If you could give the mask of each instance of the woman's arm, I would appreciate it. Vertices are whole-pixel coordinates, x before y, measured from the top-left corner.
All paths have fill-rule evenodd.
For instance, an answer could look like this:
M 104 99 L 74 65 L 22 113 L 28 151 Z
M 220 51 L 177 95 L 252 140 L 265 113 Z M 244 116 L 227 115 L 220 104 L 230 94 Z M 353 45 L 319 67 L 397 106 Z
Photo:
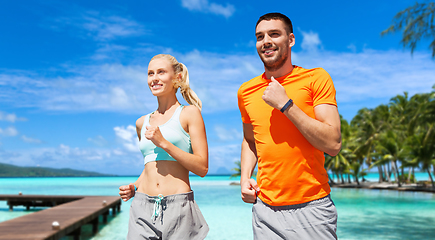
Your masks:
M 135 187 L 138 188 L 144 177 L 144 170 L 142 173 L 134 183 L 130 183 L 129 185 L 124 185 L 119 187 L 119 194 L 123 201 L 127 201 L 133 197 L 134 197 L 135 193 Z M 144 116 L 141 116 L 136 122 L 136 127 L 137 135 L 140 142 L 141 137 L 140 135 L 144 120 Z

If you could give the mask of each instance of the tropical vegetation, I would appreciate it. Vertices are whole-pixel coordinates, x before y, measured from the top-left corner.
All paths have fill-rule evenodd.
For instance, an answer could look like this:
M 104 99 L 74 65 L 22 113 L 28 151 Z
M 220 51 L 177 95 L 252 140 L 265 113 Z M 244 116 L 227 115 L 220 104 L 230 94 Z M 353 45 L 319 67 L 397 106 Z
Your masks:
M 414 171 L 426 172 L 433 188 L 435 188 L 433 176 L 435 172 L 435 84 L 431 93 L 416 94 L 409 98 L 407 91 L 402 95 L 398 95 L 392 98 L 387 105 L 380 105 L 372 109 L 364 108 L 358 111 L 357 115 L 349 123 L 341 117 L 342 148 L 339 154 L 333 157 L 326 154 L 325 167 L 331 174 L 330 180 L 333 184 L 335 179 L 343 183 L 352 181 L 351 176 L 359 185 L 359 179 L 363 179 L 368 171 L 377 171 L 379 175 L 379 182 L 393 182 L 392 176 L 399 187 L 404 183 L 415 182 Z
M 411 55 L 416 47 L 418 42 L 424 39 L 426 39 L 430 41 L 429 47 L 432 52 L 432 58 L 435 58 L 435 21 L 434 23 L 435 15 L 435 2 L 428 2 L 426 3 L 417 3 L 413 6 L 409 7 L 395 15 L 392 25 L 381 33 L 381 35 L 402 31 L 402 37 L 401 42 L 404 47 L 409 47 L 411 50 Z

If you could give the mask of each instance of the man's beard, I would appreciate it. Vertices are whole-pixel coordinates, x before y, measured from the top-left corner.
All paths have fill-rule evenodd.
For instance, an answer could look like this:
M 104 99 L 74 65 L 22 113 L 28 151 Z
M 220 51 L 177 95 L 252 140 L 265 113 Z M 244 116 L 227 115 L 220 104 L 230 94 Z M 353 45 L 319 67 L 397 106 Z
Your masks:
M 284 65 L 288 58 L 288 49 L 283 49 L 283 51 L 280 51 L 279 54 L 274 57 L 270 58 L 265 57 L 262 55 L 260 55 L 260 57 L 265 67 L 268 71 L 275 71 L 282 67 Z

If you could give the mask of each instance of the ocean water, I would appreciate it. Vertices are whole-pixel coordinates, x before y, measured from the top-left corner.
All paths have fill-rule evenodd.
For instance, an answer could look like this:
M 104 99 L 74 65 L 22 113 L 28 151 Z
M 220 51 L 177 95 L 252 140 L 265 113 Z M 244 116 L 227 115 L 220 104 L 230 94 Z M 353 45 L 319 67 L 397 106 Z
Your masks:
M 340 239 L 352 240 L 367 239 L 435 239 L 435 194 L 427 193 L 400 192 L 387 190 L 343 189 L 333 188 L 331 194 L 339 215 L 337 233 Z M 243 202 L 240 197 L 240 186 L 229 184 L 233 182 L 238 182 L 238 179 L 231 179 L 227 176 L 208 176 L 202 179 L 195 176 L 190 179 L 195 198 L 211 230 L 206 239 L 210 240 L 253 239 L 251 221 L 251 205 Z M 20 192 L 24 194 L 93 195 L 118 195 L 118 187 L 136 180 L 136 177 L 81 177 L 79 178 L 0 178 L 0 194 L 16 194 Z M 101 225 L 98 234 L 94 236 L 91 233 L 91 226 L 87 225 L 82 230 L 82 239 L 107 240 L 126 239 L 130 205 L 131 201 L 122 204 L 120 213 L 115 217 L 110 217 L 107 225 Z M 27 211 L 22 207 L 15 207 L 14 211 L 10 211 L 5 201 L 0 201 L 0 222 L 43 209 L 38 208 Z M 423 173 L 418 179 L 425 180 L 427 179 Z M 63 239 L 73 239 L 68 236 Z

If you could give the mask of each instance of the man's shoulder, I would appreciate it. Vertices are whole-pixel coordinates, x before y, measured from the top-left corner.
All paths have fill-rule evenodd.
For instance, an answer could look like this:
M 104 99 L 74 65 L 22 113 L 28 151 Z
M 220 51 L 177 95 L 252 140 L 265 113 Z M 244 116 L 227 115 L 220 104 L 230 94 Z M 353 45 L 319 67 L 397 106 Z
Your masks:
M 244 91 L 244 90 L 249 88 L 260 83 L 261 83 L 262 77 L 263 74 L 260 75 L 255 77 L 247 81 L 242 84 L 241 85 L 239 88 L 238 92 L 240 93 Z
M 310 74 L 311 76 L 318 75 L 329 75 L 328 72 L 324 69 L 320 67 L 314 68 L 309 69 L 298 66 L 295 67 L 299 74 Z
M 317 83 L 318 84 L 328 82 L 332 81 L 331 77 L 328 72 L 324 69 L 320 67 L 316 68 L 306 69 L 301 67 L 297 67 L 296 70 L 291 78 L 298 78 L 302 80 L 307 84 L 313 84 Z

